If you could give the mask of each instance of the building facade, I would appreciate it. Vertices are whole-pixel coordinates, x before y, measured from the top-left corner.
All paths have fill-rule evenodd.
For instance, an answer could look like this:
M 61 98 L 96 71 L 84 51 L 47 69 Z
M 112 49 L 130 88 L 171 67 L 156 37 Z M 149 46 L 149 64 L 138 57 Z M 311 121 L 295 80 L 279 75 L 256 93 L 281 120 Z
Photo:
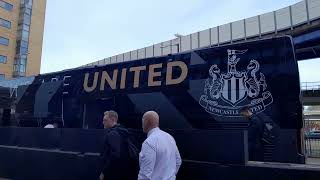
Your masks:
M 39 74 L 40 71 L 42 48 L 46 4 L 46 0 L 0 0 L 0 80 Z

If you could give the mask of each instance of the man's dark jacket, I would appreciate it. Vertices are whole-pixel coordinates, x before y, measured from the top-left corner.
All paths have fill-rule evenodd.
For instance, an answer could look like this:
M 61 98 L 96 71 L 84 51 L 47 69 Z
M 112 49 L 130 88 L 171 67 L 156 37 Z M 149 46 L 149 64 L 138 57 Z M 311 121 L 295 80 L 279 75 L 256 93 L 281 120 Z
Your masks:
M 248 136 L 249 154 L 249 158 L 250 160 L 259 161 L 263 160 L 263 148 L 262 139 L 264 124 L 263 119 L 260 118 L 254 114 L 249 118 Z
M 127 176 L 132 176 L 132 173 L 128 172 L 130 168 L 128 145 L 127 141 L 129 134 L 127 130 L 118 124 L 108 130 L 107 131 L 105 138 L 103 150 L 101 154 L 103 166 L 102 172 L 104 175 L 106 180 L 122 180 L 131 179 Z

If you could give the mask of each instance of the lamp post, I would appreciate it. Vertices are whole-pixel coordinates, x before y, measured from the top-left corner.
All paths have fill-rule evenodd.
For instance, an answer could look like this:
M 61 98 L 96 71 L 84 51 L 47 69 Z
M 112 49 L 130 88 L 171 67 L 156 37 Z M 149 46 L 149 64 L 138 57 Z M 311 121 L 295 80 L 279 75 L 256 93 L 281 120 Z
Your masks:
M 164 46 L 160 46 L 160 48 L 164 48 L 168 47 L 177 46 L 177 53 L 181 52 L 180 51 L 180 49 L 181 45 L 180 47 L 181 42 L 181 38 L 184 36 L 179 34 L 174 34 L 174 35 L 178 40 L 179 38 L 179 42 L 177 43 Z
M 178 53 L 182 50 L 180 48 L 182 47 L 180 46 L 183 35 L 177 33 L 173 35 L 175 36 L 175 37 L 179 39 L 179 41 L 177 45 L 177 51 Z

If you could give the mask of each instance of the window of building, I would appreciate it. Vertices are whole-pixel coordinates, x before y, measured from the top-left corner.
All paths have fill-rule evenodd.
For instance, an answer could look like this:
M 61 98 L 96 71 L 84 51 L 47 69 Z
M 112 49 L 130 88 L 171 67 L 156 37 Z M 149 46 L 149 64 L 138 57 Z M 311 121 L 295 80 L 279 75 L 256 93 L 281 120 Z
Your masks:
M 20 71 L 19 69 L 20 72 L 25 73 L 25 65 L 20 64 L 22 65 L 20 65 Z
M 6 63 L 7 61 L 7 56 L 0 55 L 0 63 Z
M 32 7 L 32 0 L 21 0 L 21 6 L 30 7 Z
M 21 32 L 21 40 L 27 42 L 28 42 L 29 38 L 29 31 L 22 30 L 24 31 Z M 18 37 L 19 37 L 19 36 L 18 35 Z
M 28 42 L 27 41 L 23 41 L 22 39 L 21 43 L 21 47 L 28 48 Z
M 25 60 L 21 60 L 21 58 L 18 63 L 14 65 L 15 67 L 14 66 L 14 71 L 21 73 L 25 73 L 26 71 L 26 66 L 25 62 L 26 64 Z
M 27 59 L 27 54 L 23 55 L 20 55 L 20 58 L 23 59 Z
M 25 14 L 31 15 L 31 9 L 29 8 L 23 7 L 20 12 L 20 16 L 24 16 L 22 15 Z
M 31 9 L 29 8 L 28 7 L 25 11 L 26 14 L 31 15 Z
M 18 31 L 23 31 L 21 30 L 29 31 L 29 25 L 24 24 L 20 24 L 18 27 Z
M 31 16 L 26 14 L 25 14 L 23 19 L 24 23 L 25 24 L 30 25 L 31 21 Z
M 17 42 L 17 46 L 21 47 L 28 48 L 28 42 L 23 40 L 18 40 Z
M 23 31 L 18 32 L 17 37 L 17 39 L 28 43 L 29 39 L 29 31 L 27 31 L 23 30 Z
M 19 45 L 16 47 L 16 53 L 19 54 L 27 54 L 28 52 L 28 48 L 23 47 Z
M 3 45 L 8 46 L 9 44 L 9 39 L 2 37 L 0 37 L 0 44 Z
M 26 58 L 21 58 L 20 61 L 21 66 L 22 65 L 26 65 Z
M 18 72 L 18 69 L 19 65 L 15 64 L 13 70 L 15 71 L 13 72 Z
M 5 75 L 4 74 L 0 74 L 0 80 L 4 80 L 5 79 Z
M 31 21 L 31 16 L 27 14 L 23 14 L 23 15 L 19 17 L 18 25 L 23 24 L 30 25 Z
M 17 58 L 15 59 L 14 68 L 13 67 L 14 71 L 14 72 L 18 73 L 20 76 L 24 76 L 26 71 L 26 57 L 22 57 L 21 55 L 21 58 Z
M 24 24 L 22 27 L 23 30 L 28 31 L 29 31 L 30 28 L 29 27 L 31 26 Z
M 18 29 L 19 32 L 23 30 L 24 26 L 20 25 L 19 24 Z M 27 28 L 26 30 L 28 30 Z
M 1 6 L 4 10 L 5 9 L 9 11 L 12 11 L 13 7 L 13 5 L 2 0 L 0 0 L 0 8 Z
M 0 26 L 5 27 L 9 29 L 11 28 L 11 22 L 4 19 L 0 18 Z

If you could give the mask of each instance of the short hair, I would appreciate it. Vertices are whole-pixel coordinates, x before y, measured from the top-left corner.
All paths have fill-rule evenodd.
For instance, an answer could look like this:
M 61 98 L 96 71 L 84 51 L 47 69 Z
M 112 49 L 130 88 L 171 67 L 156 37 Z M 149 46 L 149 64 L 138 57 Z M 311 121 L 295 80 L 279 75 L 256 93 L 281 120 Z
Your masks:
M 240 111 L 241 112 L 246 112 L 250 111 L 251 112 L 250 108 L 248 107 L 250 106 L 245 106 L 241 108 Z
M 111 111 L 106 111 L 104 112 L 104 116 L 107 116 L 111 118 L 114 117 L 117 121 L 118 119 L 118 113 L 116 111 L 110 110 Z
M 149 121 L 150 119 L 152 122 L 153 123 L 158 126 L 159 124 L 159 116 L 157 112 L 153 111 L 148 111 L 142 116 L 146 117 L 147 116 Z

